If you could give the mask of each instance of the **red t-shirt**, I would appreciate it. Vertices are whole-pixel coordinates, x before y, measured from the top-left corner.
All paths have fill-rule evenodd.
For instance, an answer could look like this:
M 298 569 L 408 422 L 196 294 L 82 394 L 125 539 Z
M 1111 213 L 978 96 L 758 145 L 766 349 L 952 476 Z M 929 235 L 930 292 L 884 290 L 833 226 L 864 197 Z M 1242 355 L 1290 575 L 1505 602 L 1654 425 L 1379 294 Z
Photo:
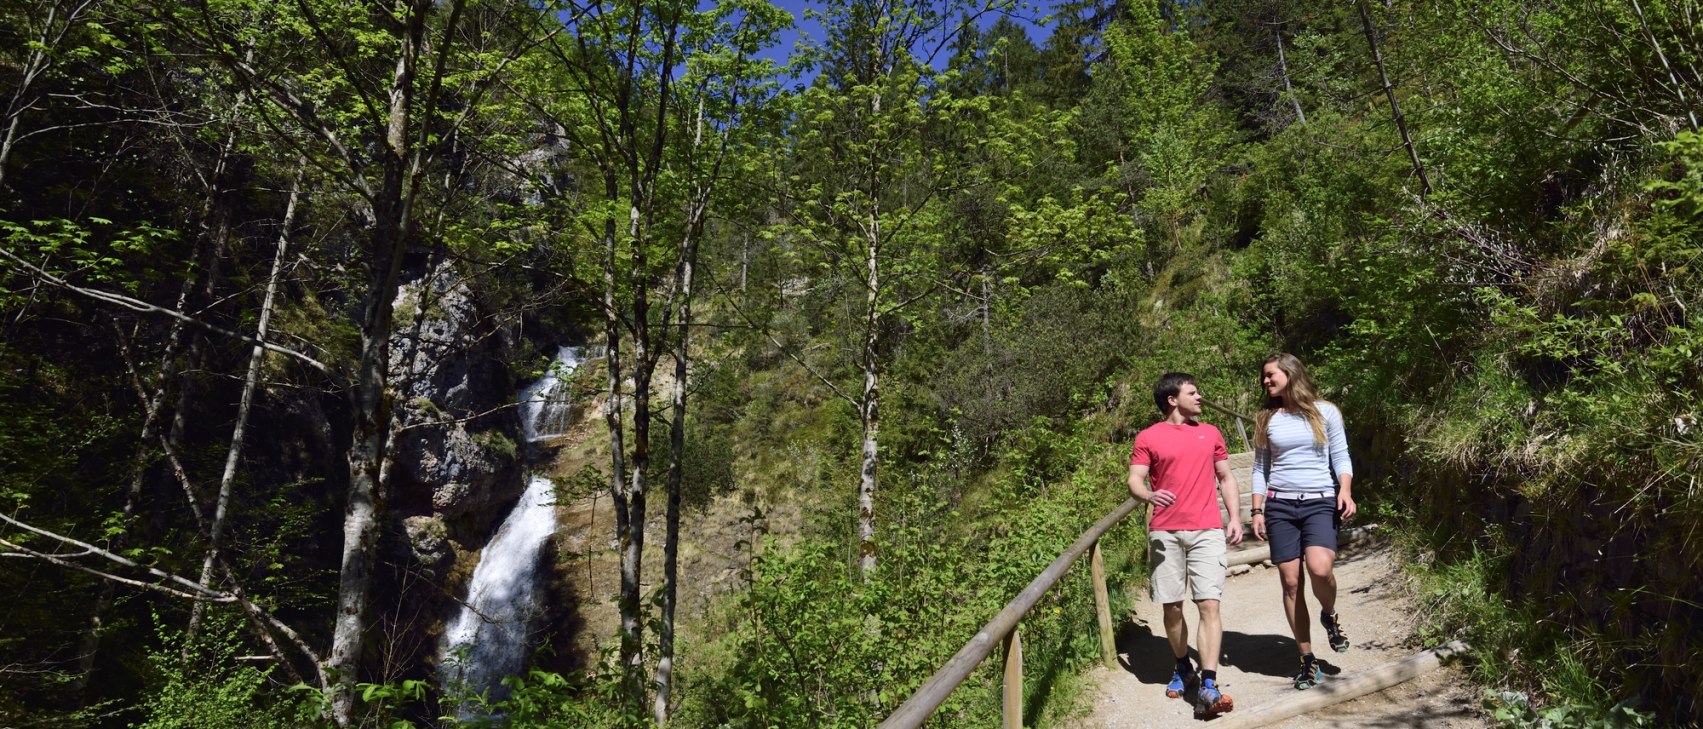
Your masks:
M 1131 465 L 1148 465 L 1150 484 L 1153 490 L 1166 489 L 1178 497 L 1171 507 L 1153 506 L 1149 529 L 1153 531 L 1177 531 L 1224 528 L 1224 522 L 1219 510 L 1215 464 L 1228 459 L 1227 447 L 1219 430 L 1210 424 L 1198 423 L 1179 425 L 1161 421 L 1143 430 L 1135 438 L 1132 448 Z

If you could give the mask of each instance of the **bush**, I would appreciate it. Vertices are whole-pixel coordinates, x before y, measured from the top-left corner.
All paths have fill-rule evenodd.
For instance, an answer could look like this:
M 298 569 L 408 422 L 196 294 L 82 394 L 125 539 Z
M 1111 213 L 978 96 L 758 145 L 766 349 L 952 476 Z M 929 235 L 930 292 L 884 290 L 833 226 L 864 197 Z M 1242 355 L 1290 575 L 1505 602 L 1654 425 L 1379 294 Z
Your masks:
M 316 714 L 313 701 L 288 695 L 272 675 L 272 667 L 262 668 L 237 660 L 245 652 L 240 617 L 209 607 L 201 634 L 191 637 L 161 629 L 161 647 L 151 652 L 148 659 L 162 683 L 140 707 L 147 715 L 139 729 L 255 729 L 296 727 L 310 724 Z

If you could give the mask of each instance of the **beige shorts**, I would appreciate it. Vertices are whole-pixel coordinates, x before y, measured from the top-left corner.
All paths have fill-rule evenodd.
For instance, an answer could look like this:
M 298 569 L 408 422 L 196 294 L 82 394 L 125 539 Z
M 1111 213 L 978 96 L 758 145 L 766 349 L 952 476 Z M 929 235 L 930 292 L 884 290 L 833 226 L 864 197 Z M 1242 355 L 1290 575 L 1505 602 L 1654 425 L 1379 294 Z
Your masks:
M 1226 574 L 1227 546 L 1223 529 L 1200 530 L 1151 532 L 1149 554 L 1151 571 L 1150 596 L 1156 602 L 1161 604 L 1181 602 L 1191 594 L 1194 601 L 1221 599 Z

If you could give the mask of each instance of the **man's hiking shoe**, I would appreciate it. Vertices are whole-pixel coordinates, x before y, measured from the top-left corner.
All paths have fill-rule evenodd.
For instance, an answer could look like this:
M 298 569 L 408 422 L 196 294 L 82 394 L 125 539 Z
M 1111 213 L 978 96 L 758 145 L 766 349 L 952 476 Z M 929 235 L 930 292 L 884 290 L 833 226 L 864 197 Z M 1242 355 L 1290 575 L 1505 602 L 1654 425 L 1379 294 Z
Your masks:
M 1335 652 L 1341 653 L 1349 651 L 1350 642 L 1341 629 L 1339 616 L 1335 613 L 1327 613 L 1321 612 L 1321 621 L 1328 635 L 1328 643 Z
M 1297 690 L 1306 690 L 1318 684 L 1322 679 L 1322 672 L 1318 664 L 1314 661 L 1303 658 L 1301 662 L 1301 668 L 1294 680 L 1294 685 Z
M 1169 698 L 1177 698 L 1185 696 L 1187 685 L 1195 681 L 1195 676 L 1192 672 L 1188 674 L 1183 674 L 1175 670 L 1166 688 L 1166 696 Z
M 1233 711 L 1234 706 L 1232 698 L 1218 689 L 1214 681 L 1204 681 L 1197 694 L 1197 702 L 1195 708 L 1196 715 L 1202 717 L 1209 717 Z

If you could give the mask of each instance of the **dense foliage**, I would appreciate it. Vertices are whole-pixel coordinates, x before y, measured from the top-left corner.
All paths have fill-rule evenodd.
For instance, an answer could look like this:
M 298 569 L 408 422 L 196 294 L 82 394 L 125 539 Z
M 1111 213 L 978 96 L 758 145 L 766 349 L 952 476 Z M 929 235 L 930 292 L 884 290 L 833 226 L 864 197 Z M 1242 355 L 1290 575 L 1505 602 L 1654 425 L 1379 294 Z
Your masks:
M 607 429 L 597 467 L 561 476 L 567 496 L 602 488 L 638 526 L 608 536 L 625 560 L 619 647 L 567 674 L 546 658 L 494 708 L 513 727 L 646 723 L 659 658 L 679 676 L 661 709 L 686 726 L 871 726 L 900 702 L 1091 522 L 1120 501 L 1128 438 L 1154 418 L 1145 389 L 1163 371 L 1193 371 L 1211 400 L 1251 410 L 1257 364 L 1274 350 L 1298 353 L 1349 418 L 1358 484 L 1373 511 L 1410 529 L 1432 640 L 1471 637 L 1476 670 L 1505 721 L 1542 715 L 1578 723 L 1703 718 L 1701 544 L 1703 257 L 1703 18 L 1689 0 L 1064 1 L 1038 26 L 1008 3 L 833 0 L 806 7 L 822 36 L 777 48 L 788 15 L 769 3 L 259 2 L 119 3 L 96 0 L 0 1 L 0 532 L 0 720 L 9 726 L 454 725 L 432 669 L 435 642 L 489 523 L 449 520 L 451 568 L 411 555 L 403 516 L 431 512 L 436 494 L 397 475 L 398 433 L 470 424 L 475 442 L 508 461 L 521 455 L 504 391 L 487 408 L 444 408 L 399 363 L 475 350 L 520 380 L 558 343 L 603 343 Z M 640 593 L 645 533 L 645 492 L 671 498 L 670 522 L 719 499 L 750 504 L 737 587 L 674 631 L 673 587 Z M 1025 621 L 1032 724 L 1071 712 L 1076 671 L 1098 654 L 1086 576 L 1072 573 Z M 995 669 L 984 665 L 935 717 L 939 725 L 986 726 L 999 710 Z M 1140 581 L 1141 526 L 1131 521 L 1107 540 L 1114 584 Z M 474 345 L 434 338 L 455 305 L 478 311 Z M 424 299 L 444 274 L 471 304 Z

